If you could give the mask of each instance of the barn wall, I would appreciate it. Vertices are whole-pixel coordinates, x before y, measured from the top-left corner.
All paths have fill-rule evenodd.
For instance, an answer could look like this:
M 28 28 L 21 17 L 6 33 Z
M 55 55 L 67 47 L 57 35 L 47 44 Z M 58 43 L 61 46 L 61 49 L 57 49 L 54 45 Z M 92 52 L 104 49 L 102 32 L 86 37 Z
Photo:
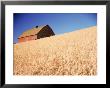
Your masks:
M 19 37 L 18 42 L 24 42 L 25 40 L 25 38 L 23 37 L 21 38 L 20 39 Z
M 32 36 L 28 36 L 21 38 L 18 39 L 18 42 L 24 42 L 32 40 L 36 40 L 37 39 L 37 35 L 30 35 Z
M 46 26 L 36 35 L 38 35 L 38 39 L 41 38 L 48 37 L 54 35 L 55 35 L 51 28 L 47 26 Z
M 36 40 L 37 39 L 37 35 L 30 35 L 27 40 Z

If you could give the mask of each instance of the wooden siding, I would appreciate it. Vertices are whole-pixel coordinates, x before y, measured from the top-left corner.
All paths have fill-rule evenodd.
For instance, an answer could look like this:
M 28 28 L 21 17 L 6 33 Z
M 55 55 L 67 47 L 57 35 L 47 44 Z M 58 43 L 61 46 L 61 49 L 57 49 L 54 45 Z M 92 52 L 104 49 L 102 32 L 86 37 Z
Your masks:
M 32 40 L 36 40 L 37 39 L 37 35 L 29 35 L 31 36 L 22 37 L 18 39 L 18 42 L 23 42 Z

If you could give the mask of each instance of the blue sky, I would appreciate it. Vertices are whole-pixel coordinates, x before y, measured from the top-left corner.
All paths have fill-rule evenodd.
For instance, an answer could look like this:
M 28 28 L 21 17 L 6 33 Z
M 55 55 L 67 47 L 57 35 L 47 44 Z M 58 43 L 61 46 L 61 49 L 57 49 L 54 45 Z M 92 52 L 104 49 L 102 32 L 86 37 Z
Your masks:
M 46 25 L 48 24 L 53 30 L 56 35 L 58 34 L 62 34 L 68 32 L 70 32 L 81 29 L 82 28 L 84 28 L 97 25 L 97 14 L 95 13 L 14 13 L 13 17 L 14 19 L 14 26 L 13 24 L 14 32 L 13 31 L 14 39 L 14 43 L 18 42 L 17 38 L 23 33 L 21 32 L 23 32 L 34 27 L 38 25 L 39 26 Z

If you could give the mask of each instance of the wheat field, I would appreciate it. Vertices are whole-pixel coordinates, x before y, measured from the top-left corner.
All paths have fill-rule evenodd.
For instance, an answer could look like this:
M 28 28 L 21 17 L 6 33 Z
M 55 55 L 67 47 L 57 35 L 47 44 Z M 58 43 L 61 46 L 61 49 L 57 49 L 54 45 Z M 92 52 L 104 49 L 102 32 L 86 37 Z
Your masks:
M 36 40 L 14 44 L 14 61 L 13 74 L 16 75 L 39 75 L 47 75 L 45 76 L 52 75 L 71 75 L 75 76 L 79 75 L 83 76 L 84 75 L 90 76 L 91 75 L 96 75 L 97 73 L 97 37 L 97 26 L 93 26 L 84 29 L 71 32 L 59 35 L 57 35 L 40 39 Z

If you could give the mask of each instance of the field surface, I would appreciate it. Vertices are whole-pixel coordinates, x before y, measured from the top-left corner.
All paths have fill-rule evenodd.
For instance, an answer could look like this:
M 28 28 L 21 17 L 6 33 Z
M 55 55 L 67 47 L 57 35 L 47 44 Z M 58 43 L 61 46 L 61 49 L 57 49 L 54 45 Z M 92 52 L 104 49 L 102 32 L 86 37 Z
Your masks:
M 96 26 L 92 26 L 92 27 L 87 28 L 80 30 L 79 30 L 72 32 L 59 35 L 57 35 L 36 40 L 34 40 L 26 42 L 14 44 L 14 65 L 13 70 L 14 68 L 13 74 L 16 75 L 74 75 L 96 75 L 97 73 L 97 28 Z

